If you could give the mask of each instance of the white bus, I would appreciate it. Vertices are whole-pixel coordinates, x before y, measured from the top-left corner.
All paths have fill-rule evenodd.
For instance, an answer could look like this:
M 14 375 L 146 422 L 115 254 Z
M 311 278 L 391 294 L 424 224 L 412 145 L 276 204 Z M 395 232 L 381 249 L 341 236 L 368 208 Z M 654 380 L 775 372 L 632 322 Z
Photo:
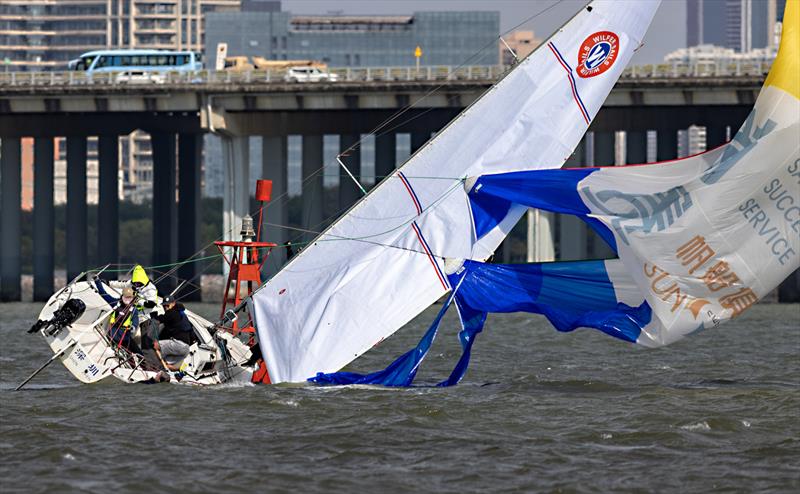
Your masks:
M 100 50 L 84 53 L 79 58 L 69 62 L 69 70 L 84 71 L 88 74 L 108 72 L 119 73 L 123 79 L 128 80 L 159 81 L 163 79 L 163 73 L 175 71 L 201 71 L 203 67 L 201 54 L 189 51 L 149 50 L 125 49 L 127 50 Z

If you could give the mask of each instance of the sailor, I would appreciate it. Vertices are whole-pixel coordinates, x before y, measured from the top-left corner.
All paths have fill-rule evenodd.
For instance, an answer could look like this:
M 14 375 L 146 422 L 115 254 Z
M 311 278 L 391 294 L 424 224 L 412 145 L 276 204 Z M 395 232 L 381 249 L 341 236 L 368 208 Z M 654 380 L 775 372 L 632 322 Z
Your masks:
M 138 345 L 133 341 L 132 336 L 139 323 L 138 311 L 135 305 L 135 295 L 132 287 L 126 287 L 122 290 L 122 294 L 108 319 L 108 324 L 107 333 L 112 342 L 118 347 L 123 347 L 133 353 L 141 354 L 142 352 Z
M 116 290 L 123 290 L 127 287 L 131 287 L 136 293 L 140 311 L 146 308 L 151 309 L 157 306 L 158 300 L 158 294 L 156 286 L 150 281 L 143 267 L 137 264 L 133 270 L 132 276 L 130 281 L 118 281 L 114 280 L 103 282 L 91 274 L 89 276 L 89 281 L 93 283 L 98 292 L 109 304 L 113 305 L 117 302 L 116 298 L 107 293 L 103 285 L 104 283 Z
M 131 285 L 136 292 L 139 299 L 143 301 L 143 306 L 147 308 L 153 308 L 157 305 L 158 299 L 158 294 L 156 286 L 150 281 L 143 267 L 137 264 L 134 268 L 131 279 Z
M 181 364 L 188 354 L 190 347 L 196 340 L 193 328 L 185 312 L 185 307 L 175 301 L 173 296 L 165 296 L 162 305 L 164 313 L 159 315 L 155 311 L 151 313 L 151 317 L 163 324 L 157 340 L 152 343 L 155 351 L 165 368 L 174 371 L 180 370 Z

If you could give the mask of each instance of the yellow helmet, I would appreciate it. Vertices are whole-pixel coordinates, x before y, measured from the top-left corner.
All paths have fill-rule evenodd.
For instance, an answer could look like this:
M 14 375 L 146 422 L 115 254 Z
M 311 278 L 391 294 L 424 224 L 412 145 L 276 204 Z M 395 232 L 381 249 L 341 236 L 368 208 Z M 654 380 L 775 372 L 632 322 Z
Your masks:
M 141 283 L 142 286 L 149 284 L 149 279 L 144 269 L 141 265 L 136 265 L 133 270 L 131 281 L 131 283 Z

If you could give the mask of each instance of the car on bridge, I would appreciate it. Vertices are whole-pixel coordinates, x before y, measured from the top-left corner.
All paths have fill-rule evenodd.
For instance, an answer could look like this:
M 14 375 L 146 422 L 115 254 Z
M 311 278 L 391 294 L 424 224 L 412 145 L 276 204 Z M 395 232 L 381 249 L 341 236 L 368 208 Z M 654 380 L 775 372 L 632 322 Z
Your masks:
M 288 82 L 321 82 L 325 81 L 330 82 L 334 82 L 338 81 L 338 74 L 332 74 L 317 67 L 289 67 L 283 79 Z

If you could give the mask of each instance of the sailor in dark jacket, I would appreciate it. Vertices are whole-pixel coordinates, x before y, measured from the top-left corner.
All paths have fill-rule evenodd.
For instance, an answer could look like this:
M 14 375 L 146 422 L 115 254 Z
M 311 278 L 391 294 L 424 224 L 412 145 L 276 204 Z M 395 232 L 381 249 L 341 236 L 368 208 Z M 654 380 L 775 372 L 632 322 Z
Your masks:
M 175 371 L 180 370 L 181 364 L 189 352 L 189 348 L 196 340 L 193 328 L 185 312 L 185 307 L 181 304 L 177 303 L 172 296 L 166 296 L 163 300 L 164 314 L 152 314 L 153 318 L 163 324 L 163 328 L 153 346 L 162 363 L 167 369 Z

